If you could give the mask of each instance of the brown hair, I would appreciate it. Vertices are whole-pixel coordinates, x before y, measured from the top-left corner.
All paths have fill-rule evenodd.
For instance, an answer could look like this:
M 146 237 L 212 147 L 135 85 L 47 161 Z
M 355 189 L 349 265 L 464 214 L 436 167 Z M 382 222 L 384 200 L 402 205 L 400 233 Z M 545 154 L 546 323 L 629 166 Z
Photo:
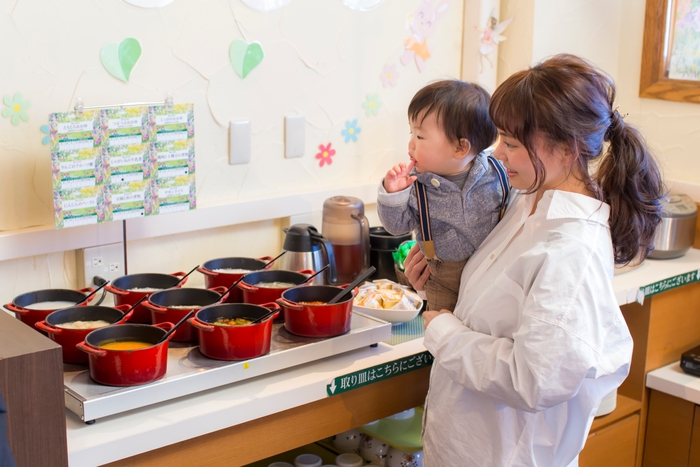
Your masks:
M 456 80 L 444 80 L 432 83 L 419 90 L 410 102 L 408 109 L 408 118 L 416 122 L 420 116 L 420 124 L 430 114 L 434 112 L 437 123 L 442 129 L 449 140 L 458 143 L 461 138 L 467 139 L 471 145 L 472 150 L 476 155 L 496 142 L 497 130 L 489 115 L 489 103 L 490 97 L 487 91 L 477 84 L 469 83 Z
M 641 134 L 626 122 L 612 106 L 615 98 L 615 84 L 609 76 L 586 61 L 576 56 L 561 54 L 548 59 L 529 69 L 514 74 L 496 89 L 491 100 L 489 112 L 497 127 L 518 140 L 526 148 L 535 169 L 536 179 L 527 192 L 532 193 L 542 186 L 546 174 L 544 166 L 535 153 L 535 139 L 540 135 L 548 145 L 564 144 L 577 157 L 572 171 L 597 198 L 608 203 L 611 207 L 610 224 L 615 260 L 619 264 L 629 263 L 639 254 L 643 260 L 653 248 L 653 239 L 656 227 L 660 221 L 660 200 L 665 190 L 659 170 Z M 594 177 L 588 177 L 589 162 L 602 156 Z M 604 153 L 604 142 L 610 143 Z

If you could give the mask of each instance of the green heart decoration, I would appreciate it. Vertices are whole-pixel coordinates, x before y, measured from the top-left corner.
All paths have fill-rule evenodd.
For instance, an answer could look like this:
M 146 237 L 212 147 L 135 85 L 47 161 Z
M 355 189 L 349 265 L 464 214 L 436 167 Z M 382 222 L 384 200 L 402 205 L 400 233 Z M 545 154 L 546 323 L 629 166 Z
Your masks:
M 126 38 L 119 45 L 111 43 L 103 46 L 100 53 L 100 59 L 105 69 L 113 76 L 128 83 L 131 72 L 141 55 L 142 50 L 139 41 L 133 38 Z
M 264 57 L 264 52 L 260 43 L 256 41 L 251 43 L 239 39 L 234 41 L 231 45 L 229 50 L 230 60 L 236 73 L 242 78 L 244 78 L 261 62 Z

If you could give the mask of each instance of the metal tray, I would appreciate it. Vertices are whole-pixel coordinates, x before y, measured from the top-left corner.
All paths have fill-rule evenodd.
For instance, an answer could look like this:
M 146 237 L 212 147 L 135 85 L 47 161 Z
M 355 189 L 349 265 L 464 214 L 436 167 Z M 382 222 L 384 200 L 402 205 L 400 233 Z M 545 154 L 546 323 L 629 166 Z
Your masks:
M 65 406 L 89 424 L 96 419 L 161 402 L 313 361 L 359 348 L 376 344 L 391 337 L 391 324 L 353 311 L 350 332 L 331 338 L 305 338 L 288 333 L 282 324 L 273 324 L 271 350 L 264 356 L 242 361 L 221 361 L 202 356 L 197 344 L 170 342 L 169 347 L 167 372 L 162 379 L 145 385 L 126 387 L 115 387 L 98 384 L 90 378 L 87 367 L 83 365 L 64 364 Z

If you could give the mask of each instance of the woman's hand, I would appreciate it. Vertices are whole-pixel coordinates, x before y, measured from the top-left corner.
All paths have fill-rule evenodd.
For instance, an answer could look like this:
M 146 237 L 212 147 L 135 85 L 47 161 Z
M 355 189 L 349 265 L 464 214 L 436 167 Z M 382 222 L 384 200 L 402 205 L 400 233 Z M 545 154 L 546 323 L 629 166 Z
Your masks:
M 427 260 L 419 248 L 418 244 L 415 244 L 408 253 L 404 263 L 406 277 L 416 291 L 423 290 L 424 286 L 430 275 L 430 270 L 427 265 Z
M 443 309 L 438 312 L 439 311 L 426 311 L 422 314 L 424 321 L 424 329 L 427 329 L 428 326 L 433 319 L 442 314 L 448 313 L 452 313 L 451 311 L 444 309 Z

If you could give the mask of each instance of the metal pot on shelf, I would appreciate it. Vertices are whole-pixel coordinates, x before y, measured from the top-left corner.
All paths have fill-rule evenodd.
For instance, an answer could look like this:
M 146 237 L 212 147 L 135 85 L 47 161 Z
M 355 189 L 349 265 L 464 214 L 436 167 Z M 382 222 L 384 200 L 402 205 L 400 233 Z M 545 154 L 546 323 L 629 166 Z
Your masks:
M 661 201 L 661 221 L 656 230 L 654 238 L 654 248 L 647 257 L 653 259 L 668 259 L 680 257 L 692 248 L 694 241 L 698 210 L 694 201 L 688 196 L 683 194 L 665 196 Z

